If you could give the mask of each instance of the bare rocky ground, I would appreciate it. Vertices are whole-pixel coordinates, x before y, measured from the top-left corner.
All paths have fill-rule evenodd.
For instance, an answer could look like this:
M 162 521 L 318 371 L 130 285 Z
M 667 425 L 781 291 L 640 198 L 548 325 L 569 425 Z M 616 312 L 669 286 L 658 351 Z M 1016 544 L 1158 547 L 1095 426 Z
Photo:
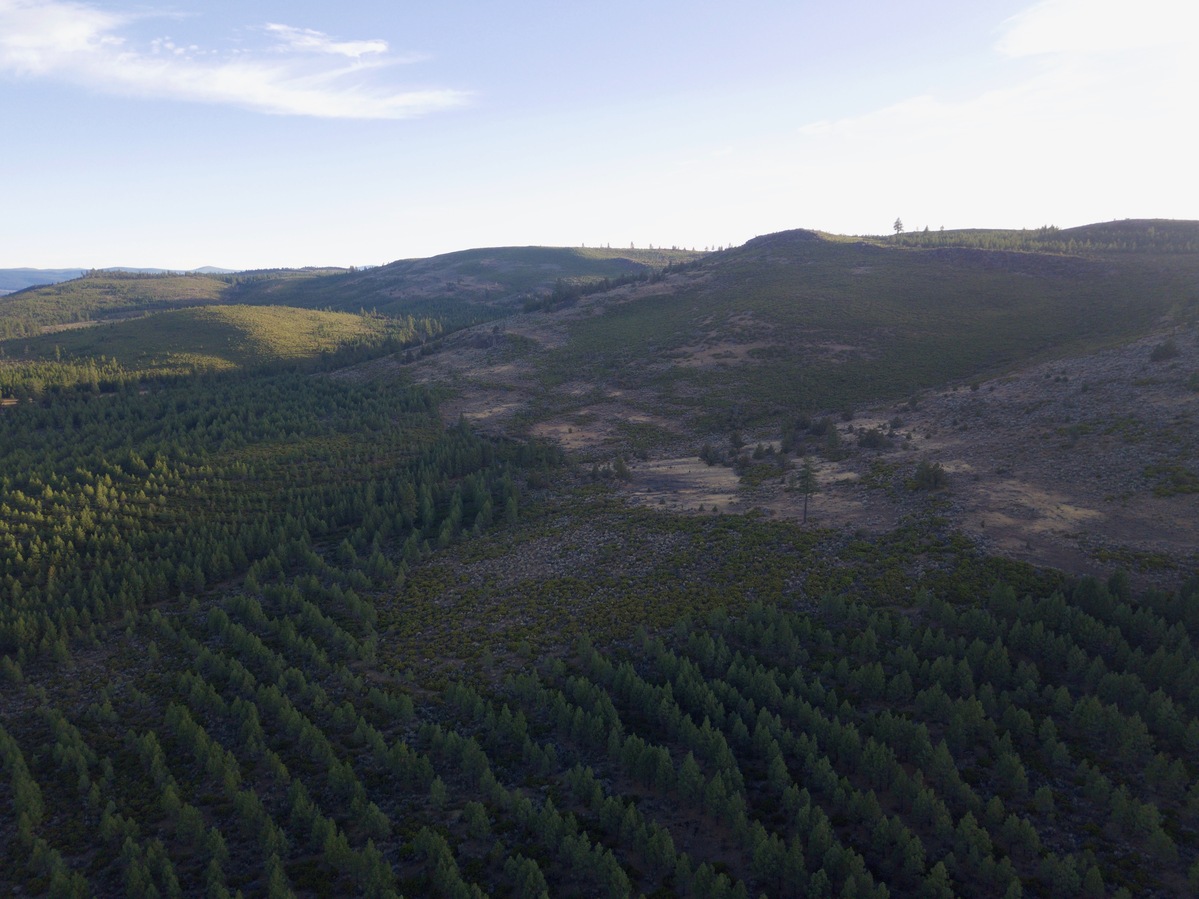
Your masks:
M 1125 346 L 1073 359 L 1041 364 L 1001 378 L 927 394 L 915 406 L 872 408 L 838 425 L 844 444 L 853 445 L 861 433 L 876 428 L 890 435 L 893 447 L 881 450 L 854 449 L 845 459 L 831 463 L 813 454 L 820 490 L 810 498 L 809 522 L 818 526 L 888 531 L 919 499 L 908 484 L 920 460 L 939 463 L 948 474 L 942 509 L 952 525 L 999 554 L 1078 573 L 1100 573 L 1122 565 L 1143 581 L 1174 579 L 1179 571 L 1199 571 L 1199 378 L 1199 340 L 1195 333 L 1163 333 Z M 783 489 L 780 477 L 753 490 L 740 489 L 732 509 L 758 506 L 780 516 L 797 517 L 801 499 Z M 1154 351 L 1169 339 L 1178 355 L 1154 361 Z M 720 496 L 695 497 L 703 505 Z
M 882 532 L 893 528 L 903 515 L 919 509 L 923 498 L 908 485 L 921 460 L 939 463 L 948 475 L 941 509 L 952 525 L 996 553 L 1077 573 L 1101 573 L 1123 565 L 1142 582 L 1173 581 L 1179 572 L 1199 571 L 1199 394 L 1194 379 L 1199 369 L 1199 344 L 1194 333 L 1160 335 L 1084 357 L 1041 364 L 1002 378 L 927 394 L 912 409 L 908 404 L 866 410 L 837 425 L 848 456 L 833 462 L 821 458 L 819 440 L 810 447 L 820 489 L 810 497 L 808 520 L 814 526 Z M 782 474 L 754 488 L 738 487 L 733 469 L 712 470 L 696 459 L 636 464 L 629 495 L 639 501 L 689 508 L 712 507 L 738 512 L 758 507 L 783 518 L 801 515 L 802 497 L 784 489 Z M 890 435 L 891 447 L 879 451 L 855 447 L 860 435 L 874 428 Z M 1170 339 L 1179 355 L 1153 362 L 1153 351 Z
M 885 533 L 906 515 L 928 508 L 927 496 L 913 491 L 908 483 L 919 461 L 939 462 L 949 477 L 938 507 L 951 524 L 997 554 L 1078 573 L 1102 574 L 1123 566 L 1141 583 L 1175 583 L 1179 575 L 1199 568 L 1199 331 L 1174 328 L 1126 345 L 1075 358 L 1042 363 L 994 379 L 927 392 L 914 402 L 857 411 L 850 421 L 835 420 L 846 454 L 833 462 L 822 456 L 822 440 L 814 438 L 788 457 L 769 453 L 750 478 L 726 464 L 707 465 L 697 457 L 703 442 L 711 442 L 728 458 L 735 456 L 726 436 L 694 434 L 649 394 L 578 381 L 547 387 L 538 380 L 527 348 L 561 347 L 570 321 L 636 297 L 636 287 L 554 314 L 509 318 L 500 330 L 475 329 L 460 336 L 445 350 L 405 368 L 419 380 L 457 389 L 443 409 L 448 420 L 463 416 L 485 430 L 549 438 L 588 461 L 626 457 L 632 477 L 620 488 L 630 502 L 686 513 L 763 511 L 777 517 L 800 518 L 803 498 L 785 488 L 785 469 L 806 455 L 815 465 L 819 491 L 810 497 L 808 523 L 814 527 Z M 744 347 L 708 343 L 674 355 L 670 363 L 690 367 L 738 364 Z M 657 432 L 648 449 L 628 450 L 629 426 L 645 426 Z M 891 446 L 877 450 L 858 447 L 859 434 L 876 428 L 889 435 Z M 776 449 L 778 431 L 745 434 L 745 455 L 758 444 Z M 1161 345 L 1174 348 L 1162 358 Z

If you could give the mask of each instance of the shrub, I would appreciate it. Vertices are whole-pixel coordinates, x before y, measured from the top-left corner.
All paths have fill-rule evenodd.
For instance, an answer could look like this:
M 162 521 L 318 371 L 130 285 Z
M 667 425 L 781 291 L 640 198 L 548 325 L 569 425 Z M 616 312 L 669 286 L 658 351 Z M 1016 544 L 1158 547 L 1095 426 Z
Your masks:
M 891 446 L 891 441 L 883 431 L 878 428 L 872 428 L 862 432 L 858 435 L 858 445 L 863 448 L 870 449 L 884 449 Z
M 939 462 L 932 463 L 923 459 L 917 466 L 910 485 L 915 490 L 939 490 L 947 486 L 948 476 Z
M 1171 338 L 1155 347 L 1150 356 L 1151 362 L 1159 362 L 1178 357 L 1180 355 L 1180 351 L 1175 341 Z
M 824 444 L 822 448 L 822 454 L 828 461 L 837 461 L 845 457 L 845 450 L 839 433 L 835 426 L 827 428 L 824 437 Z

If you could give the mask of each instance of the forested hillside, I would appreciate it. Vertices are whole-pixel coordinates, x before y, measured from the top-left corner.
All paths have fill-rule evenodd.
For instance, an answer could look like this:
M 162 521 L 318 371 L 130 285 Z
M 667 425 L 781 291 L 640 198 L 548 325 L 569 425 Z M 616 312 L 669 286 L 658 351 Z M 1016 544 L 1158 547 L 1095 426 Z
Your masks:
M 495 319 L 560 290 L 609 282 L 643 280 L 668 263 L 693 259 L 704 254 L 677 250 L 627 250 L 526 247 L 460 251 L 426 259 L 402 260 L 383 266 L 359 270 L 315 268 L 217 273 L 156 274 L 115 270 L 89 271 L 82 277 L 49 286 L 33 287 L 0 298 L 0 339 L 37 335 L 48 328 L 146 315 L 165 310 L 206 305 L 267 305 L 359 313 L 369 311 L 395 317 L 434 318 L 454 327 Z
M 606 283 L 643 280 L 667 264 L 698 258 L 704 254 L 677 250 L 623 250 L 575 248 L 526 247 L 465 250 L 424 259 L 400 260 L 384 266 L 319 278 L 272 278 L 269 273 L 245 273 L 231 296 L 237 302 L 259 302 L 355 312 L 364 309 L 391 315 L 430 315 L 452 319 L 454 326 L 493 320 L 546 297 L 551 291 Z
M 167 309 L 210 304 L 218 302 L 227 285 L 216 277 L 205 275 L 155 275 L 120 272 L 90 272 L 80 278 L 44 287 L 34 287 L 0 298 L 0 338 L 35 336 L 48 327 L 130 316 Z
M 861 489 L 903 494 L 902 515 L 887 529 L 818 527 L 770 508 L 763 489 L 774 483 L 789 505 L 830 503 L 831 482 L 805 481 L 818 454 L 882 453 L 904 425 L 846 430 L 871 400 L 921 407 L 919 389 L 1152 336 L 1165 320 L 1172 329 L 1140 398 L 1167 397 L 1172 440 L 1190 446 L 1187 381 L 1196 306 L 1195 256 L 1179 232 L 1153 222 L 1084 251 L 992 248 L 959 233 L 956 246 L 785 233 L 712 254 L 537 249 L 473 251 L 360 272 L 89 278 L 1 301 L 0 440 L 0 890 L 15 896 L 927 896 L 1178 896 L 1199 892 L 1199 581 L 1164 568 L 1154 589 L 1110 559 L 1087 578 L 994 555 L 950 519 L 958 470 L 899 470 L 878 454 Z M 728 474 L 748 511 L 629 503 L 637 482 L 676 463 Z

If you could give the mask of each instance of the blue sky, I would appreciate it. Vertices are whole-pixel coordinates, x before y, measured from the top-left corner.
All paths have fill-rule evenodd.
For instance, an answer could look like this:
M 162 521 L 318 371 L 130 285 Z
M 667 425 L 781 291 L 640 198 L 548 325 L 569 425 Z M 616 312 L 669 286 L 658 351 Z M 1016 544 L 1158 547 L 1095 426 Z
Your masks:
M 1199 218 L 1199 178 L 1195 177 L 1194 91 L 1199 82 L 1199 6 L 1190 0 L 989 0 L 698 2 L 564 4 L 560 2 L 324 3 L 273 0 L 146 2 L 107 0 L 0 0 L 0 267 L 133 265 L 178 268 L 372 264 L 475 246 L 528 244 L 715 247 L 784 228 L 807 227 L 842 233 L 884 233 L 899 215 L 909 228 L 1068 226 L 1127 217 Z

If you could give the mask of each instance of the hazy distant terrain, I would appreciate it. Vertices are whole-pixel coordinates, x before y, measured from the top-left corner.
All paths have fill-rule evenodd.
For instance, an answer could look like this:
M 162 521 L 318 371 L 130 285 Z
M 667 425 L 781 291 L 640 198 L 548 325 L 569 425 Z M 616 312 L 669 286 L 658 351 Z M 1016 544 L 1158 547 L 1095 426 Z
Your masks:
M 54 269 L 15 268 L 11 269 L 0 269 L 0 295 L 6 294 L 36 286 L 53 284 L 78 278 L 88 270 L 80 268 Z M 114 267 L 103 270 L 145 274 L 166 274 L 166 269 Z M 198 274 L 232 274 L 233 270 L 206 266 L 193 271 Z
M 520 247 L 477 249 L 372 268 L 199 273 L 97 272 L 0 298 L 0 892 L 68 896 L 1177 896 L 1199 887 L 1199 223 L 1149 220 L 1064 230 L 923 232 L 868 239 L 789 230 L 715 252 Z
M 83 274 L 84 269 L 44 269 L 16 268 L 14 269 L 0 269 L 0 294 L 6 294 L 32 286 L 37 285 L 49 284 L 76 278 Z

